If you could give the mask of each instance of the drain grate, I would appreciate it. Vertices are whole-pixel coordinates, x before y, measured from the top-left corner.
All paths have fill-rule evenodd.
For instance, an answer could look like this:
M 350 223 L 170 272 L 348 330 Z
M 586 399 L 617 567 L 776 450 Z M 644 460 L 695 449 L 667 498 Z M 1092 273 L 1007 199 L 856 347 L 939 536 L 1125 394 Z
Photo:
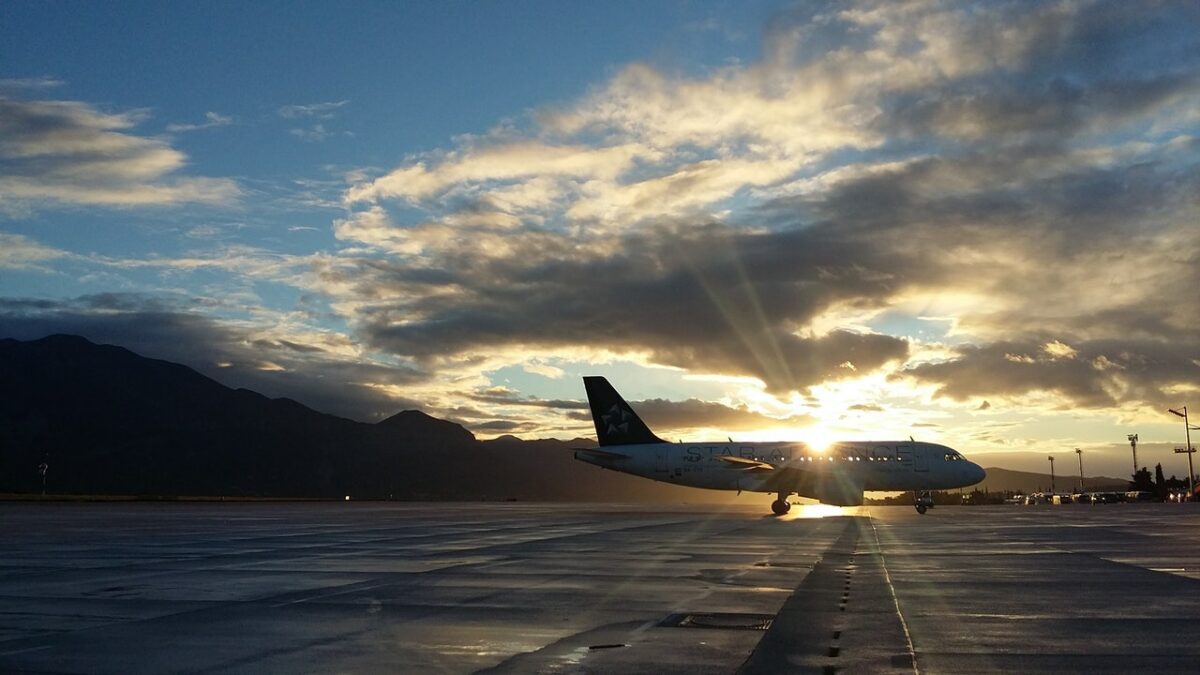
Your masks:
M 657 625 L 661 627 L 699 628 L 710 629 L 767 631 L 774 621 L 774 615 L 766 614 L 736 613 L 682 613 L 672 614 Z

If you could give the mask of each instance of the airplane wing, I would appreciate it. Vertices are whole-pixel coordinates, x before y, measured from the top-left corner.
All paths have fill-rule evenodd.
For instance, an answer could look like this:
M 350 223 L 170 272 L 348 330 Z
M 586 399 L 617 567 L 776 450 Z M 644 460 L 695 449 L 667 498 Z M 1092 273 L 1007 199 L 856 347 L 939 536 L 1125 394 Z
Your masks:
M 768 471 L 773 471 L 778 470 L 776 466 L 768 463 L 746 458 L 727 455 L 719 457 L 719 459 L 734 465 L 747 472 Z
M 769 491 L 794 492 L 802 496 L 817 499 L 824 503 L 842 506 L 862 505 L 863 500 L 863 477 L 841 471 L 831 471 L 823 472 L 791 465 L 782 465 L 778 466 L 752 459 L 730 456 L 721 456 L 721 460 L 762 477 L 761 489 Z

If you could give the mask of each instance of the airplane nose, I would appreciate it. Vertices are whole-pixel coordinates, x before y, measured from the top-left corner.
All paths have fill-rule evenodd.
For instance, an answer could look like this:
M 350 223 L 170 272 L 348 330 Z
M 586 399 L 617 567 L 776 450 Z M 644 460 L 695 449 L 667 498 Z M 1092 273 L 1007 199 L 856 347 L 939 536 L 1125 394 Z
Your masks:
M 985 479 L 987 474 L 985 469 L 974 463 L 971 463 L 970 470 L 971 484 L 979 483 Z

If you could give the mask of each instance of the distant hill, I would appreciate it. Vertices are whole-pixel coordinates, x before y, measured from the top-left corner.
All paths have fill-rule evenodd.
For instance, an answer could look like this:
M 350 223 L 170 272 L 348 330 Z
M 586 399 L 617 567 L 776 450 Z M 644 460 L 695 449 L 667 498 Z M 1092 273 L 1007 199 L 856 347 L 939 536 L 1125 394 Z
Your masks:
M 982 483 L 969 489 L 978 489 L 998 492 L 1005 491 L 1018 491 L 1024 493 L 1043 491 L 1049 492 L 1051 488 L 1051 479 L 1049 474 L 1017 471 L 994 467 L 986 469 L 987 477 Z M 1102 491 L 1127 491 L 1129 482 L 1123 479 L 1107 477 L 1084 477 L 1084 488 L 1089 492 Z M 1054 486 L 1058 492 L 1071 492 L 1078 489 L 1078 476 L 1065 475 L 1055 475 Z
M 250 390 L 229 388 L 183 365 L 143 357 L 118 346 L 96 345 L 78 336 L 56 335 L 32 341 L 0 339 L 0 492 L 40 492 L 39 463 L 48 463 L 47 488 L 52 493 L 234 496 L 391 498 L 405 500 L 506 500 L 714 502 L 750 501 L 760 496 L 673 486 L 602 469 L 573 460 L 573 448 L 596 446 L 591 439 L 523 441 L 510 435 L 482 442 L 461 426 L 411 409 L 372 425 L 318 412 L 290 399 L 270 399 Z M 982 487 L 992 491 L 1048 489 L 1049 475 L 991 468 Z M 1122 479 L 1086 478 L 1088 490 L 1126 489 Z M 1077 482 L 1069 476 L 1057 477 L 1059 490 L 1073 489 Z
M 121 347 L 96 345 L 78 336 L 56 335 L 33 341 L 0 340 L 0 492 L 38 492 L 42 487 L 37 465 L 48 463 L 47 491 L 55 493 L 308 497 L 341 497 L 445 500 L 502 499 L 600 501 L 729 501 L 731 493 L 679 488 L 605 470 L 573 460 L 572 447 L 594 447 L 594 441 L 522 441 L 509 436 L 483 443 L 459 425 L 411 409 L 372 425 L 321 413 L 289 399 L 270 399 L 246 389 L 231 389 L 183 365 L 143 357 Z

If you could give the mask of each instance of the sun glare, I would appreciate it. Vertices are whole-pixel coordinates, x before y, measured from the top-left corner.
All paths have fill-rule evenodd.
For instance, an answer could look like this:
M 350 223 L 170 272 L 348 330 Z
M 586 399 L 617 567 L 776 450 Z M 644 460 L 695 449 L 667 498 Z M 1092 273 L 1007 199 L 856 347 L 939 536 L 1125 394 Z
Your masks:
M 827 428 L 819 426 L 813 426 L 802 430 L 801 437 L 812 451 L 819 453 L 825 453 L 837 440 L 836 435 Z
M 807 519 L 833 517 L 845 515 L 842 507 L 817 503 L 819 504 L 798 504 L 793 507 L 791 515 L 793 519 Z

